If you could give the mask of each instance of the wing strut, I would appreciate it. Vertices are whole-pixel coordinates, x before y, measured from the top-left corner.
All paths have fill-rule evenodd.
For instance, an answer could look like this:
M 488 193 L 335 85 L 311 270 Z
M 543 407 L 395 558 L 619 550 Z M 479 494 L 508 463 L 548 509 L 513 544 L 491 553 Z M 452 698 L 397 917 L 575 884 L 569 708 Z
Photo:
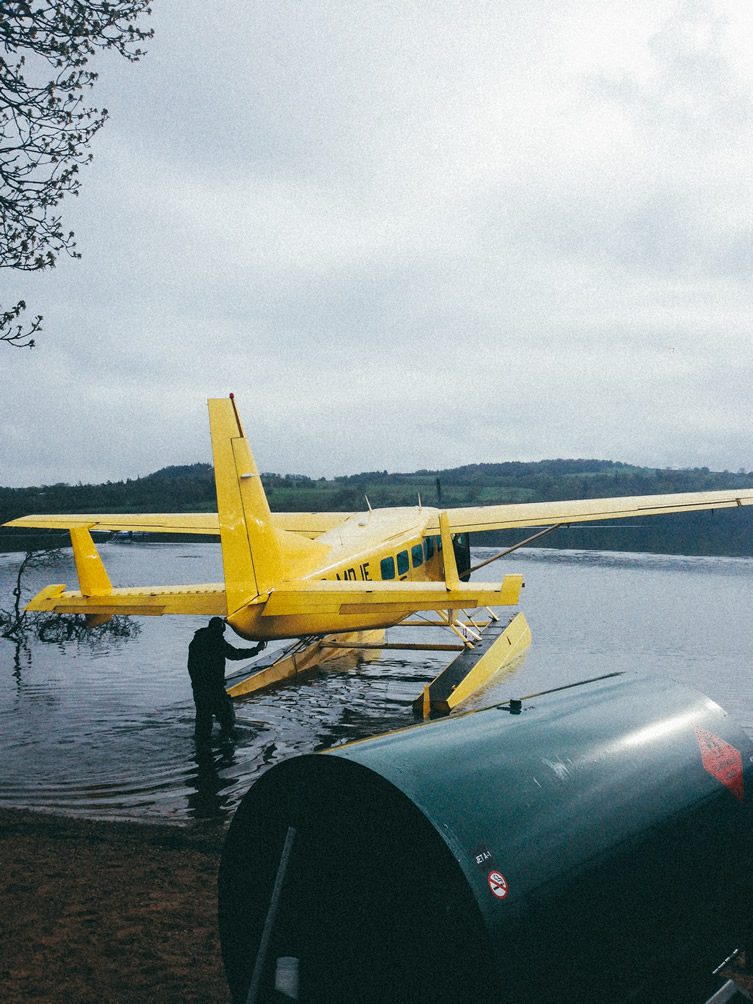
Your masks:
M 439 512 L 439 523 L 443 554 L 444 571 L 445 583 L 448 591 L 454 590 L 460 588 L 460 582 L 448 516 L 446 511 Z
M 566 524 L 561 522 L 546 528 L 507 548 L 500 551 L 469 569 L 469 574 L 477 571 L 491 563 L 544 536 Z

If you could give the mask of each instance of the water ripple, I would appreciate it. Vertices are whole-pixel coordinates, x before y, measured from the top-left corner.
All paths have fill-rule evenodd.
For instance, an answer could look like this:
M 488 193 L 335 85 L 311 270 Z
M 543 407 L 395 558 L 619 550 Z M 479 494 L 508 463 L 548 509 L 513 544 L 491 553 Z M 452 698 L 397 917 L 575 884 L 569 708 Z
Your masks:
M 233 746 L 216 739 L 208 750 L 197 750 L 193 741 L 193 705 L 185 664 L 188 642 L 203 618 L 144 618 L 135 637 L 47 643 L 32 640 L 25 648 L 0 640 L 0 753 L 3 762 L 0 803 L 92 817 L 188 821 L 225 819 L 256 777 L 282 758 L 404 726 L 412 721 L 411 702 L 445 663 L 446 653 L 387 653 L 381 660 L 337 660 L 297 684 L 237 702 L 238 740 Z M 493 580 L 506 571 L 523 571 L 528 581 L 523 604 L 534 634 L 533 650 L 519 669 L 498 682 L 480 701 L 489 703 L 616 670 L 648 670 L 674 677 L 711 695 L 753 734 L 753 690 L 748 669 L 753 658 L 753 627 L 748 613 L 753 563 L 746 559 L 687 558 L 602 552 L 565 552 L 541 549 L 524 551 L 485 570 L 484 577 Z M 219 550 L 211 545 L 135 545 L 125 548 L 105 544 L 105 558 L 115 581 L 210 581 L 219 577 Z M 0 606 L 6 606 L 18 557 L 0 555 Z M 52 578 L 75 582 L 75 572 L 64 562 Z M 389 640 L 417 640 L 411 629 L 394 629 Z M 43 571 L 31 585 L 35 589 L 47 582 Z

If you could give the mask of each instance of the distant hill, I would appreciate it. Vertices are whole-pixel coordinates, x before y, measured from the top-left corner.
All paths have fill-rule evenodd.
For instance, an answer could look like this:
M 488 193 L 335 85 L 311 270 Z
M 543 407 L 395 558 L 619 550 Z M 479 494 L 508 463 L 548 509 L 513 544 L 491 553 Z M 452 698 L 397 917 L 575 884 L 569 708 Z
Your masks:
M 619 462 L 589 459 L 558 459 L 533 462 L 478 463 L 444 470 L 422 470 L 412 473 L 367 472 L 328 479 L 313 479 L 304 475 L 265 473 L 262 477 L 273 511 L 346 511 L 366 509 L 366 495 L 372 506 L 415 505 L 420 495 L 424 504 L 452 506 L 710 490 L 753 487 L 753 472 L 716 472 L 703 468 L 677 470 L 640 467 Z M 31 513 L 215 511 L 216 505 L 212 467 L 207 463 L 169 466 L 143 477 L 96 485 L 59 484 L 25 488 L 0 488 L 0 522 Z M 753 555 L 753 507 L 721 512 L 703 512 L 591 526 L 583 525 L 558 530 L 543 540 L 543 546 L 718 555 Z M 505 544 L 527 536 L 521 531 L 477 535 L 475 543 Z M 2 530 L 2 542 L 6 547 L 14 544 L 10 530 Z

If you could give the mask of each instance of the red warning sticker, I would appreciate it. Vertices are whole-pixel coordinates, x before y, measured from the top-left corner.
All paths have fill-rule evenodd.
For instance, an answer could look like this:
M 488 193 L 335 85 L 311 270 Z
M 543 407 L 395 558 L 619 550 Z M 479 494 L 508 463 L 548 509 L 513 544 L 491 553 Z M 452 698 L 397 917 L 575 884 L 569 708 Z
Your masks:
M 507 881 L 503 875 L 497 870 L 493 870 L 488 873 L 487 880 L 490 889 L 493 895 L 500 900 L 506 898 L 508 891 L 508 886 Z
M 705 770 L 729 789 L 738 799 L 742 800 L 744 796 L 742 757 L 740 751 L 719 737 L 701 727 L 696 727 L 695 732 L 699 746 L 703 766 Z

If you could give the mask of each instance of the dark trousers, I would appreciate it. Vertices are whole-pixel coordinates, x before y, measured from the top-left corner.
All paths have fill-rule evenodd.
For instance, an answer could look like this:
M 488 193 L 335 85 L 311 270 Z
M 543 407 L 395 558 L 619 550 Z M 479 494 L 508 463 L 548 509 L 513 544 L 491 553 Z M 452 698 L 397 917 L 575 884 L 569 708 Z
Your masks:
M 232 701 L 223 690 L 220 694 L 205 694 L 194 692 L 194 699 L 196 710 L 195 733 L 196 740 L 200 742 L 207 742 L 211 735 L 213 724 L 213 718 L 217 718 L 223 736 L 233 737 L 235 728 L 235 715 Z

